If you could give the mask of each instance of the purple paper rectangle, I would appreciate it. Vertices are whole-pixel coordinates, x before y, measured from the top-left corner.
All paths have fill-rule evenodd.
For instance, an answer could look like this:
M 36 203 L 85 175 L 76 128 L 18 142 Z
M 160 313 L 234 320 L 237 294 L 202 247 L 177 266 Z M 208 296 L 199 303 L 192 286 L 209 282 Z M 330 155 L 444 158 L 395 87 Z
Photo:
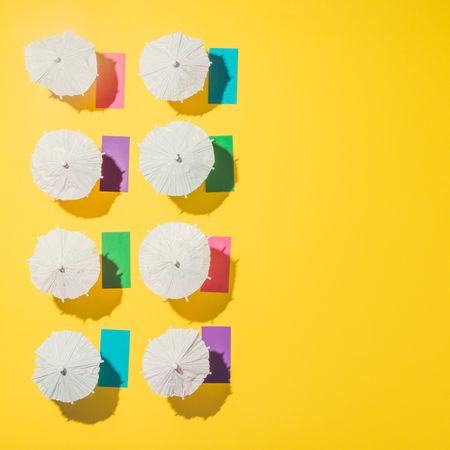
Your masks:
M 130 139 L 128 136 L 102 136 L 102 143 L 103 160 L 102 169 L 102 178 L 100 181 L 100 191 L 115 192 L 128 192 L 129 153 Z
M 205 383 L 230 383 L 231 359 L 231 327 L 225 326 L 202 326 L 202 337 L 205 343 L 209 347 L 210 357 L 210 368 L 211 374 L 205 379 Z

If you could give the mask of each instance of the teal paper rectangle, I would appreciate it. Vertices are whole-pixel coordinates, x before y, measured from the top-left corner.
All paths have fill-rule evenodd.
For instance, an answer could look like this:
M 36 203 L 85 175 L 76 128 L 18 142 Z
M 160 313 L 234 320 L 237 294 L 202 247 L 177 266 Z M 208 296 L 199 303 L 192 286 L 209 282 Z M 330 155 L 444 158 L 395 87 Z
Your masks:
M 103 362 L 100 366 L 100 369 L 98 385 L 102 387 L 128 387 L 129 354 L 130 340 L 130 330 L 123 330 L 101 329 L 100 352 Z
M 238 61 L 238 48 L 210 48 L 209 52 L 209 56 L 212 63 L 209 70 L 208 91 L 208 104 L 237 104 L 237 98 Z

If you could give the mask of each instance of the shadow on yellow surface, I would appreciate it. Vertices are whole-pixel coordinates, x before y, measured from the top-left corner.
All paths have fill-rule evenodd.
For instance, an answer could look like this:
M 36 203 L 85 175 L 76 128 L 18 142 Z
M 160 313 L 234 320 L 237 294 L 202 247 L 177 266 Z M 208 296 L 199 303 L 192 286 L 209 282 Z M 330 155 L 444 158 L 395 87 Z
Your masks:
M 54 297 L 53 299 L 56 306 L 58 307 L 62 314 L 73 315 L 85 321 L 86 319 L 98 320 L 103 317 L 111 314 L 113 310 L 120 305 L 122 296 L 122 289 L 102 289 L 102 279 L 103 271 L 120 278 L 120 275 L 117 275 L 118 269 L 117 265 L 103 254 L 101 261 L 102 268 L 97 282 L 90 291 L 88 296 L 84 296 L 73 300 L 66 300 L 64 303 L 60 300 Z
M 58 406 L 62 414 L 69 420 L 75 421 L 87 424 L 93 424 L 107 419 L 113 415 L 117 407 L 119 400 L 119 388 L 101 387 L 96 387 L 94 393 L 72 404 L 68 403 L 55 402 Z
M 230 259 L 230 270 L 229 291 L 225 293 L 215 292 L 205 292 L 197 291 L 189 297 L 189 302 L 186 302 L 184 299 L 172 300 L 167 301 L 175 312 L 180 315 L 180 316 L 193 322 L 205 322 L 212 321 L 225 310 L 228 304 L 232 299 L 233 292 L 236 274 L 236 267 L 239 260 L 234 261 L 231 257 Z
M 181 115 L 200 116 L 207 113 L 213 109 L 218 106 L 215 104 L 208 104 L 208 76 L 205 82 L 204 89 L 191 97 L 187 99 L 182 102 L 176 101 L 168 101 L 169 105 L 177 112 L 177 115 Z
M 168 399 L 170 404 L 178 416 L 182 416 L 188 419 L 196 417 L 201 417 L 205 419 L 218 413 L 224 404 L 226 400 L 231 394 L 231 384 L 212 384 L 203 383 L 195 393 L 183 399 L 176 397 L 172 397 Z
M 78 200 L 69 200 L 65 201 L 59 200 L 57 202 L 60 207 L 77 217 L 88 218 L 94 218 L 103 216 L 107 214 L 115 200 L 120 194 L 119 192 L 101 192 L 99 189 L 99 182 L 97 182 L 88 197 Z
M 180 214 L 184 212 L 200 215 L 201 214 L 209 214 L 221 205 L 228 196 L 228 192 L 207 193 L 203 184 L 202 186 L 201 186 L 187 197 L 170 197 L 171 200 L 177 205 L 180 210 Z
M 118 90 L 118 81 L 115 69 L 115 62 L 101 54 L 96 53 L 97 59 L 98 73 L 101 74 L 102 82 L 106 89 L 103 89 L 102 102 L 104 104 L 112 104 L 116 97 Z M 51 93 L 50 97 L 70 106 L 79 112 L 86 110 L 87 111 L 103 111 L 108 108 L 96 108 L 96 81 L 95 81 L 86 92 L 84 95 L 70 96 L 66 96 L 60 99 L 57 95 Z

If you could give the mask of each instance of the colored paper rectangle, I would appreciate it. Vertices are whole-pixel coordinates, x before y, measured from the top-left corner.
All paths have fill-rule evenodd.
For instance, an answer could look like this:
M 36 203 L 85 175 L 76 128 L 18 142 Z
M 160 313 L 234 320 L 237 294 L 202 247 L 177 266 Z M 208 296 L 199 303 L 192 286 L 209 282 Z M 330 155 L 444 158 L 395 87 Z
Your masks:
M 123 330 L 101 329 L 100 352 L 103 362 L 100 366 L 99 378 L 98 385 L 104 387 L 128 387 L 129 356 L 130 340 L 130 330 Z
M 97 65 L 98 75 L 96 83 L 96 108 L 124 108 L 125 69 L 125 53 L 102 53 L 97 55 Z
M 209 347 L 210 357 L 210 370 L 211 374 L 207 376 L 204 382 L 207 383 L 230 383 L 231 363 L 231 327 L 227 326 L 202 326 L 202 338 L 207 346 Z
M 226 135 L 224 136 L 210 136 L 213 140 L 214 155 L 215 157 L 214 170 L 211 170 L 205 182 L 205 188 L 206 192 L 234 192 L 234 171 L 233 148 L 233 136 Z
M 211 258 L 209 274 L 210 280 L 206 280 L 200 289 L 203 292 L 218 292 L 225 293 L 229 291 L 230 271 L 231 238 L 232 237 L 220 236 L 211 236 L 208 238 L 211 251 Z
M 208 93 L 208 104 L 237 104 L 237 89 L 238 67 L 238 48 L 210 48 L 209 52 L 209 56 L 212 63 L 209 70 Z
M 130 232 L 102 232 L 102 288 L 131 288 L 130 254 Z
M 130 139 L 128 136 L 102 136 L 102 152 L 104 153 L 102 167 L 102 178 L 100 181 L 100 191 L 115 192 L 128 192 L 129 155 Z

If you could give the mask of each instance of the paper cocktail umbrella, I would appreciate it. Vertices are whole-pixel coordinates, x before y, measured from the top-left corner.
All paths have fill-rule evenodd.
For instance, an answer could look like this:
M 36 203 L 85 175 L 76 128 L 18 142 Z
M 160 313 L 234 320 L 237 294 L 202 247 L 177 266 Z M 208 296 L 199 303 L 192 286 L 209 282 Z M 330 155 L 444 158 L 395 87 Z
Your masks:
M 140 146 L 140 169 L 146 179 L 158 192 L 173 196 L 185 196 L 195 190 L 205 181 L 213 167 L 215 160 L 212 142 L 205 131 L 189 122 L 183 121 L 174 121 L 162 127 L 157 127 L 147 134 Z
M 32 379 L 38 386 L 43 395 L 49 399 L 72 403 L 83 398 L 92 393 L 98 381 L 100 363 L 102 362 L 100 354 L 91 342 L 81 333 L 65 330 L 67 331 L 54 332 L 44 341 L 36 351 L 37 356 L 36 367 Z
M 196 227 L 185 223 L 177 222 L 172 222 L 158 226 L 149 232 L 141 244 L 139 255 L 139 267 L 142 279 L 150 290 L 163 297 L 170 299 L 186 298 L 200 287 L 208 277 L 210 262 L 210 249 L 207 237 Z
M 193 39 L 180 32 L 176 32 L 160 38 L 147 44 L 142 52 L 140 60 L 140 73 L 146 86 L 154 96 L 160 99 L 174 101 L 181 101 L 193 95 L 203 89 L 207 73 L 211 63 L 200 39 Z
M 87 197 L 97 181 L 101 177 L 102 155 L 92 140 L 81 133 L 67 130 L 58 130 L 44 134 L 38 142 L 32 157 L 31 165 L 33 181 L 43 191 L 56 199 L 63 200 L 74 200 Z
M 95 251 L 95 243 L 82 233 L 69 231 L 60 228 L 56 228 L 38 239 L 34 254 L 28 261 L 33 284 L 43 293 L 48 293 L 62 300 L 77 298 L 88 293 L 99 277 L 100 267 L 99 256 Z
M 94 45 L 84 40 L 71 32 L 66 32 L 60 35 L 33 42 L 27 45 L 25 49 L 25 64 L 33 82 L 41 85 L 49 89 L 57 96 L 71 96 L 84 94 L 92 84 L 97 76 L 97 61 Z
M 143 360 L 143 374 L 149 385 L 154 392 L 165 397 L 177 396 L 183 398 L 195 392 L 210 372 L 209 351 L 204 342 L 197 331 L 192 329 L 183 329 L 169 328 L 169 330 L 154 340 L 150 340 L 145 352 Z

